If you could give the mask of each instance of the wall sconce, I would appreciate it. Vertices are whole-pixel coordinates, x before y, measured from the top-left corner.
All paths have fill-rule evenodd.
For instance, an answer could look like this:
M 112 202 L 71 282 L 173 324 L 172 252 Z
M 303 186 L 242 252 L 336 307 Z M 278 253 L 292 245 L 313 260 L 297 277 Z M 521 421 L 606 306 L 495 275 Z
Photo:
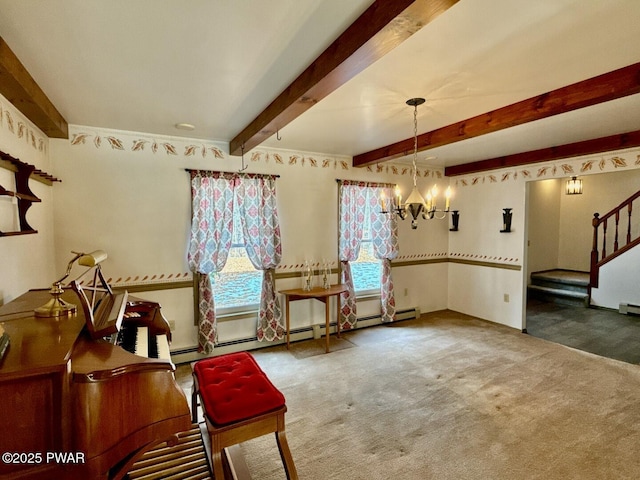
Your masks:
M 575 175 L 571 179 L 566 182 L 566 194 L 568 195 L 583 194 L 583 189 L 582 180 L 577 178 Z
M 64 292 L 62 286 L 62 282 L 69 277 L 73 264 L 77 261 L 79 265 L 85 266 L 90 268 L 96 266 L 107 258 L 107 254 L 103 250 L 98 250 L 88 254 L 77 252 L 70 252 L 75 255 L 69 262 L 65 273 L 60 279 L 53 283 L 49 292 L 53 298 L 44 305 L 34 310 L 35 317 L 57 317 L 74 314 L 77 309 L 76 305 L 64 301 L 60 297 Z
M 505 208 L 504 207 L 502 217 L 503 215 L 503 229 L 499 231 L 502 233 L 507 233 L 511 232 L 512 214 L 512 208 Z
M 458 210 L 454 210 L 453 209 L 451 219 L 452 217 L 452 228 L 450 228 L 450 231 L 458 231 L 459 221 L 459 219 L 460 215 Z

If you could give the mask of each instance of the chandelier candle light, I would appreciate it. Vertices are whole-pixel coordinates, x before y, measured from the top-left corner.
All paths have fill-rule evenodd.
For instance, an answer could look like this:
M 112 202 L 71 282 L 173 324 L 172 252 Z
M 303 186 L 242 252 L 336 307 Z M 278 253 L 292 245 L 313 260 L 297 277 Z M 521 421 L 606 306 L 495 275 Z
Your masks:
M 382 213 L 395 213 L 404 221 L 408 210 L 412 217 L 411 228 L 417 230 L 417 219 L 420 214 L 423 219 L 444 219 L 450 211 L 450 204 L 451 190 L 449 186 L 445 193 L 445 206 L 444 210 L 437 210 L 437 203 L 438 189 L 436 185 L 428 192 L 426 201 L 419 192 L 417 188 L 417 145 L 418 141 L 417 130 L 417 107 L 425 102 L 425 98 L 413 98 L 406 101 L 406 104 L 414 107 L 414 149 L 412 162 L 413 174 L 413 189 L 403 205 L 399 187 L 395 187 L 395 198 L 391 199 L 390 204 L 390 209 L 387 211 L 387 202 L 383 192 L 380 198 Z M 436 214 L 441 212 L 441 216 Z

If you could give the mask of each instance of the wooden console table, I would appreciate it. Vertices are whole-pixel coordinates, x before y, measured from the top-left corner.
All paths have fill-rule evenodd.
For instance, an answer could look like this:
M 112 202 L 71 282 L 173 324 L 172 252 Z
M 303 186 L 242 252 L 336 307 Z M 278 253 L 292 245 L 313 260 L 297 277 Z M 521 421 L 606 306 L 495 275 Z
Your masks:
M 315 287 L 308 292 L 300 288 L 296 289 L 283 290 L 279 292 L 285 296 L 287 349 L 289 349 L 290 341 L 290 312 L 289 305 L 291 301 L 310 299 L 317 299 L 325 304 L 325 318 L 326 330 L 325 334 L 326 340 L 326 352 L 328 353 L 330 349 L 330 311 L 329 300 L 331 296 L 336 296 L 343 292 L 347 291 L 347 286 L 343 284 L 332 285 L 327 289 L 320 287 Z M 338 298 L 336 311 L 337 315 L 337 336 L 340 337 L 340 303 Z

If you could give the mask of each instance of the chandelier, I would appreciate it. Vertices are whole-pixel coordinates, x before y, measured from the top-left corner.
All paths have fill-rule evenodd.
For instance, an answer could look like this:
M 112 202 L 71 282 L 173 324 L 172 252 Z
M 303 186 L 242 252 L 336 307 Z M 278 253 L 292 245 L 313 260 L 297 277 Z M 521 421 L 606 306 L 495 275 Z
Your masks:
M 413 185 L 412 191 L 403 205 L 399 187 L 396 186 L 395 193 L 395 198 L 391 199 L 390 209 L 387 210 L 386 200 L 383 195 L 381 199 L 382 209 L 382 213 L 386 213 L 397 214 L 403 221 L 406 217 L 408 211 L 412 217 L 411 228 L 416 230 L 418 225 L 417 218 L 421 215 L 423 219 L 444 219 L 449 212 L 450 204 L 451 190 L 449 186 L 445 193 L 445 207 L 442 211 L 437 208 L 437 202 L 438 190 L 436 185 L 426 194 L 426 201 L 419 192 L 417 188 L 417 164 L 416 166 L 418 148 L 417 119 L 417 107 L 425 102 L 425 98 L 413 98 L 406 101 L 406 104 L 414 107 L 414 149 L 412 161 Z

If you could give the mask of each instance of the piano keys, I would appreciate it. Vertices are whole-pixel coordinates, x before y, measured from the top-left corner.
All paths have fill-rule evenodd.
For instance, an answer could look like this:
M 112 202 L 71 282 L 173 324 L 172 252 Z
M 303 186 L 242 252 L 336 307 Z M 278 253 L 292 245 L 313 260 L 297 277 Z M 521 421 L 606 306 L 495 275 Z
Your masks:
M 116 344 L 128 351 L 136 355 L 152 358 L 158 358 L 171 361 L 169 346 L 169 342 L 166 334 L 152 335 L 148 327 L 128 324 L 125 323 L 121 328 L 116 339 Z
M 104 278 L 98 264 L 95 271 L 93 284 L 86 287 L 75 281 L 70 284 L 80 299 L 87 319 L 87 327 L 92 337 L 97 338 L 111 336 L 112 342 L 130 352 L 143 357 L 158 358 L 171 361 L 169 348 L 170 334 L 170 326 L 163 316 L 157 303 L 134 298 L 129 296 L 127 291 L 114 293 Z

